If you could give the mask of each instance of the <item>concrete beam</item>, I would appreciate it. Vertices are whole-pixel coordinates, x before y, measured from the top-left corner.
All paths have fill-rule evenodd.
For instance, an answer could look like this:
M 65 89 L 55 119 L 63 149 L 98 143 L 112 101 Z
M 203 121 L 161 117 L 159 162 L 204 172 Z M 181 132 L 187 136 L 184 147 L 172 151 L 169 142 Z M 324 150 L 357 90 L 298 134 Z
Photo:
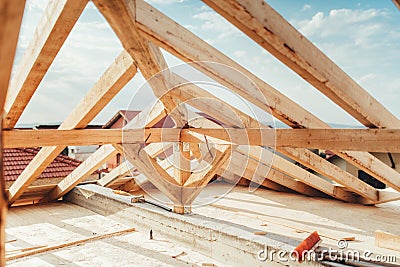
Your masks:
M 80 185 L 63 197 L 67 201 L 86 208 L 105 216 L 111 216 L 122 223 L 126 222 L 133 223 L 138 230 L 142 232 L 149 232 L 152 228 L 153 234 L 182 243 L 191 247 L 197 251 L 213 258 L 224 264 L 239 266 L 286 266 L 288 264 L 268 261 L 262 262 L 257 259 L 257 252 L 267 247 L 268 249 L 283 250 L 291 251 L 298 245 L 299 241 L 291 238 L 270 233 L 263 236 L 253 234 L 256 229 L 230 223 L 217 219 L 207 217 L 196 214 L 184 215 L 177 214 L 143 203 L 130 203 L 131 197 L 113 194 L 111 189 L 98 186 L 99 185 Z M 307 267 L 312 266 L 325 266 L 317 262 L 307 262 Z M 290 262 L 290 266 L 305 266 L 295 262 Z

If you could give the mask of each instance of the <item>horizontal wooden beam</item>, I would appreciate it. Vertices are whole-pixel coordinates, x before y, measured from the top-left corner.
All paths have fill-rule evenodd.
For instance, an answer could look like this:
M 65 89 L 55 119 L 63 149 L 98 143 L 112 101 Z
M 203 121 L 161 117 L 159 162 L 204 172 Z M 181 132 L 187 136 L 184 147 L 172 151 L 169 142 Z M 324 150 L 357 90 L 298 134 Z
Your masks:
M 396 153 L 400 152 L 400 129 L 307 129 L 243 129 L 226 128 L 222 129 L 190 129 L 182 131 L 182 140 L 190 142 L 191 135 L 184 133 L 191 131 L 200 134 L 213 137 L 239 145 L 246 144 L 258 146 L 286 147 L 299 148 L 344 150 L 355 151 L 384 152 L 391 152 Z
M 266 129 L 208 128 L 192 128 L 188 129 L 168 128 L 148 128 L 146 129 L 129 129 L 125 130 L 117 129 L 47 130 L 7 130 L 3 131 L 4 141 L 4 148 L 59 146 L 76 145 L 74 146 L 111 144 L 120 143 L 140 143 L 179 142 L 180 140 L 184 142 L 197 143 L 199 142 L 197 138 L 192 135 L 194 133 L 220 139 L 222 144 L 230 144 L 279 147 L 346 150 L 353 151 L 385 152 L 400 153 L 400 129 Z
M 149 129 L 131 129 L 122 131 L 121 129 L 108 129 L 56 130 L 15 130 L 3 131 L 4 137 L 4 148 L 38 147 L 55 146 L 76 146 L 97 145 L 123 143 L 147 143 L 170 142 L 175 142 L 179 141 L 179 135 L 182 130 L 171 128 L 166 129 L 160 128 L 153 128 Z

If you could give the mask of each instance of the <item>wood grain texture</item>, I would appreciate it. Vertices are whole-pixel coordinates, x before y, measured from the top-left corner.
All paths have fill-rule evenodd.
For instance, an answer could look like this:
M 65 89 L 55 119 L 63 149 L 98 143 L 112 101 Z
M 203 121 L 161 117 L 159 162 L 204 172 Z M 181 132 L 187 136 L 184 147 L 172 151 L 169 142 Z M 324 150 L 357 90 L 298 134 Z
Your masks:
M 15 126 L 23 112 L 55 58 L 84 9 L 89 0 L 57 0 L 49 2 L 30 42 L 17 68 L 10 85 L 10 91 L 7 97 L 5 109 L 6 112 L 3 123 L 3 128 L 12 128 Z

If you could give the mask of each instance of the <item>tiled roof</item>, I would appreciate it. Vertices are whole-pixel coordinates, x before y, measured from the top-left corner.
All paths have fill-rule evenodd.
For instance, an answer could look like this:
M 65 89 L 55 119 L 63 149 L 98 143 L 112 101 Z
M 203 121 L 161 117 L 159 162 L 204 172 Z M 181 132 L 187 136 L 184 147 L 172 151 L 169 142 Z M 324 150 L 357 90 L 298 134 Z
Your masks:
M 4 169 L 5 181 L 15 181 L 18 177 L 40 150 L 39 148 L 15 148 L 11 149 L 4 149 L 3 152 Z M 44 171 L 38 178 L 53 178 L 64 177 L 71 173 L 75 168 L 81 164 L 81 161 L 62 155 L 59 155 Z

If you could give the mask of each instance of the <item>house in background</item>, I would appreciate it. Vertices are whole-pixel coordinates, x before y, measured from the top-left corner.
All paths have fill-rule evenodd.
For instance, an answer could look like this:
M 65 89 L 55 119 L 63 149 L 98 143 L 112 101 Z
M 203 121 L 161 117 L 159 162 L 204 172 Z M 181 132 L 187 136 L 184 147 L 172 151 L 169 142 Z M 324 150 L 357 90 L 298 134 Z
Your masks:
M 14 148 L 10 149 L 3 149 L 3 163 L 4 175 L 6 183 L 6 188 L 9 188 L 38 153 L 40 149 L 38 148 Z M 57 184 L 64 178 L 77 168 L 81 163 L 83 162 L 61 154 L 53 160 L 53 161 L 42 173 L 38 178 L 32 185 L 34 186 L 41 185 Z M 87 180 L 93 180 L 98 178 L 98 173 L 96 172 L 89 177 L 88 176 Z
M 64 149 L 62 153 L 63 155 L 68 156 L 72 158 L 77 160 L 82 161 L 86 160 L 90 155 L 96 151 L 99 147 L 98 145 L 95 145 L 91 146 L 69 146 Z M 56 123 L 40 124 L 33 124 L 27 125 L 20 127 L 17 128 L 21 129 L 26 129 L 47 130 L 54 130 L 58 129 L 61 123 L 57 122 Z M 101 129 L 103 125 L 89 125 L 84 128 L 87 129 Z
M 121 129 L 129 122 L 138 115 L 142 111 L 124 110 L 119 110 L 108 122 L 104 124 L 103 129 Z M 109 160 L 106 167 L 109 171 L 117 167 L 121 163 L 125 161 L 119 152 L 115 157 Z M 152 127 L 155 128 L 171 128 L 175 125 L 173 121 L 168 115 L 161 120 Z M 166 151 L 166 155 L 173 150 L 169 151 Z

